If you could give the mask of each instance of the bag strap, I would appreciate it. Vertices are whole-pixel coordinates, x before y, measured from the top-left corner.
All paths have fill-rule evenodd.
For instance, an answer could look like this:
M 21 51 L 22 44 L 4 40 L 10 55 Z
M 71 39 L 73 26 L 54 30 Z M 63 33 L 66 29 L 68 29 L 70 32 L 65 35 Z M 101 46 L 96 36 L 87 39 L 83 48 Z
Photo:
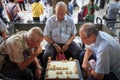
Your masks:
M 10 13 L 12 17 L 12 21 L 14 21 L 14 19 L 17 15 L 16 13 L 14 17 L 14 14 L 13 9 L 16 7 L 16 3 L 10 10 L 10 7 L 8 7 L 10 11 Z

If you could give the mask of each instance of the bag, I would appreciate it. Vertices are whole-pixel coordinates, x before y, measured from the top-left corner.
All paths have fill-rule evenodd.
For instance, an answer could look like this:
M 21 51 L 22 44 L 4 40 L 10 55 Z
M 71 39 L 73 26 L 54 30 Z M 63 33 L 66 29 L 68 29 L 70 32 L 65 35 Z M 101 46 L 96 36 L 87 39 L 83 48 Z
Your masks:
M 57 61 L 62 60 L 66 60 L 66 57 L 64 53 L 58 53 L 56 56 L 56 60 L 59 60 Z

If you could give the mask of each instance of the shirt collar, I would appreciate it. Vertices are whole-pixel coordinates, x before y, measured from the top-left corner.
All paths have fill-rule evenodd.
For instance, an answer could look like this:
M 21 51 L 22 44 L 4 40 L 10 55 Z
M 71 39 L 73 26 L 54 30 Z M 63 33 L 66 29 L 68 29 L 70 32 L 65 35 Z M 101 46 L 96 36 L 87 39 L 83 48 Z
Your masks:
M 64 18 L 65 22 L 67 19 L 67 15 L 65 15 Z M 58 21 L 57 16 L 56 17 L 56 21 Z

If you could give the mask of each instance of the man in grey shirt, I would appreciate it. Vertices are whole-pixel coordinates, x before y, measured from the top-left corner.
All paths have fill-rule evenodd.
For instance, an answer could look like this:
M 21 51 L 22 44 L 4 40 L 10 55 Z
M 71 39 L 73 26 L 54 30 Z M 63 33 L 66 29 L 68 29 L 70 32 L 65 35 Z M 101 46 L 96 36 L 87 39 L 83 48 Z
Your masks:
M 115 23 L 109 23 L 109 21 L 116 21 L 117 20 L 117 15 L 120 8 L 120 3 L 119 3 L 119 0 L 115 0 L 109 3 L 108 5 L 108 8 L 107 8 L 107 14 L 106 14 L 106 24 L 108 28 L 112 28 L 113 31 L 114 31 L 114 26 L 115 26 Z M 108 24 L 109 23 L 109 24 Z
M 96 26 L 92 23 L 85 23 L 85 25 L 84 23 L 80 29 L 79 33 L 82 40 L 84 44 L 87 44 L 88 46 L 85 53 L 82 65 L 82 67 L 89 75 L 90 73 L 90 78 L 95 78 L 93 79 L 88 79 L 91 80 L 120 80 L 120 45 L 113 37 L 106 33 L 102 31 L 98 31 L 96 28 Z M 89 60 L 89 59 L 94 52 L 96 55 L 96 65 L 94 65 L 94 68 L 92 67 L 93 65 L 90 65 Z
M 58 2 L 56 5 L 55 9 L 55 13 L 57 13 L 49 18 L 48 19 L 45 26 L 44 33 L 45 39 L 48 43 L 48 44 L 45 49 L 45 51 L 43 57 L 45 64 L 47 61 L 49 56 L 53 59 L 55 59 L 57 54 L 60 53 L 64 53 L 66 55 L 67 59 L 70 57 L 72 57 L 76 59 L 78 59 L 79 55 L 79 53 L 80 53 L 82 49 L 74 42 L 73 41 L 76 36 L 76 27 L 72 19 L 67 15 L 66 16 L 67 9 L 67 5 L 63 2 Z

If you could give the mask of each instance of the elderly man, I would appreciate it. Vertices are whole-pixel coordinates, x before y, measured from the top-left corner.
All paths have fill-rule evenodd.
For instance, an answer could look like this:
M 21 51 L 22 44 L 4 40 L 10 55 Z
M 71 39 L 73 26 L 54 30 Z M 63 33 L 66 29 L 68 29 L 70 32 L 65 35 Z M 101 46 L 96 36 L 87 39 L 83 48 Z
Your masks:
M 57 54 L 62 53 L 64 53 L 65 54 L 67 58 L 72 57 L 78 59 L 79 55 L 80 51 L 81 53 L 81 48 L 74 42 L 73 41 L 76 36 L 76 27 L 72 19 L 67 15 L 66 16 L 67 9 L 67 5 L 63 2 L 59 2 L 56 4 L 55 11 L 55 15 L 54 15 L 49 18 L 48 19 L 46 23 L 46 25 L 44 31 L 45 40 L 48 42 L 48 45 L 46 46 L 43 58 L 45 63 L 47 62 L 49 56 L 51 56 L 52 59 L 55 59 Z
M 95 79 L 100 80 L 120 80 L 120 61 L 119 63 L 120 57 L 120 46 L 118 42 L 111 36 L 108 34 L 104 32 L 100 31 L 97 30 L 95 25 L 92 23 L 86 23 L 84 24 L 83 24 L 79 31 L 79 34 L 84 44 L 87 44 L 88 46 L 85 53 L 82 65 L 82 68 L 91 75 L 90 78 L 90 80 L 97 80 Z M 96 55 L 97 60 L 96 61 L 96 66 L 93 66 L 96 68 L 90 67 L 94 65 L 90 65 L 89 61 L 88 61 L 90 57 L 94 52 Z
M 41 66 L 38 61 L 37 57 L 41 52 L 42 54 L 42 49 L 40 45 L 41 41 L 43 40 L 43 36 L 42 31 L 39 27 L 35 27 L 31 28 L 28 32 L 24 31 L 26 32 L 21 32 L 17 33 L 14 35 L 13 35 L 5 40 L 0 44 L 0 50 L 1 54 L 3 53 L 8 55 L 9 56 L 5 58 L 6 62 L 6 63 L 3 64 L 2 71 L 1 69 L 2 74 L 6 76 L 14 79 L 27 80 L 33 80 L 33 76 L 31 74 L 31 70 L 27 67 L 33 62 L 35 65 L 35 72 L 34 70 L 35 74 L 35 77 L 37 80 L 41 78 L 42 70 Z

